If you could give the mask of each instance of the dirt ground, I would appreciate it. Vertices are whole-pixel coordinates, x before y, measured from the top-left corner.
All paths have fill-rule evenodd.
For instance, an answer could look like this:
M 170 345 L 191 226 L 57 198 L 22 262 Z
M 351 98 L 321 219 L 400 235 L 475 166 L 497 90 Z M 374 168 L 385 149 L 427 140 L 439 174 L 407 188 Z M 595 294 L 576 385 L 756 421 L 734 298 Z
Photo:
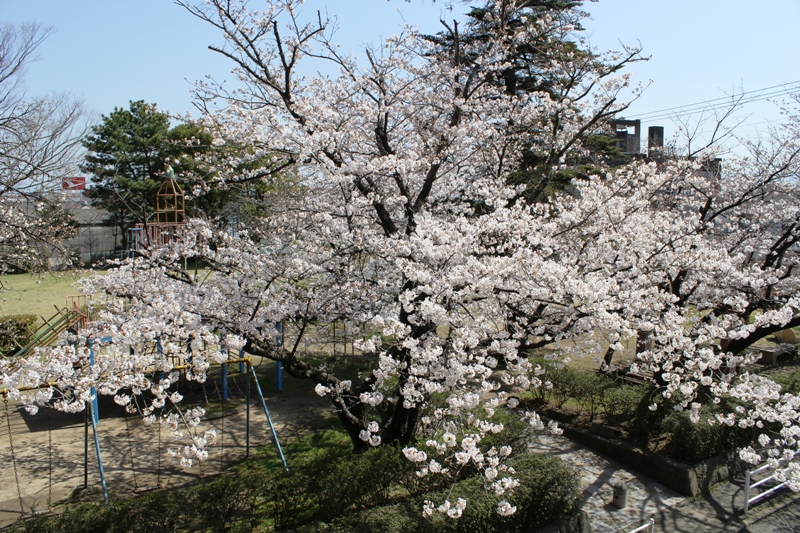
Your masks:
M 217 429 L 217 443 L 211 447 L 209 460 L 200 465 L 184 470 L 177 459 L 166 454 L 169 447 L 177 448 L 180 444 L 169 440 L 168 432 L 162 429 L 160 440 L 157 426 L 146 427 L 137 415 L 128 415 L 109 398 L 100 398 L 98 434 L 107 487 L 110 494 L 131 495 L 136 487 L 145 488 L 160 484 L 165 488 L 194 482 L 200 476 L 224 469 L 234 458 L 244 456 L 246 449 L 246 403 L 244 399 L 243 374 L 230 381 L 230 401 L 223 404 L 219 387 L 208 383 L 203 390 L 186 391 L 184 402 L 194 400 L 203 405 L 208 398 L 207 415 L 202 427 Z M 7 418 L 4 404 L 0 408 L 0 527 L 16 520 L 21 514 L 48 510 L 49 502 L 56 508 L 77 489 L 84 486 L 84 414 L 67 414 L 44 408 L 36 415 L 28 415 L 17 402 L 9 401 Z M 294 379 L 283 373 L 283 391 L 277 391 L 276 370 L 272 361 L 264 361 L 258 369 L 259 379 L 270 414 L 281 442 L 289 442 L 305 433 L 335 426 L 336 421 L 330 400 L 315 395 L 311 381 Z M 262 405 L 253 384 L 250 411 L 250 453 L 263 446 L 277 454 Z M 88 484 L 92 491 L 99 491 L 101 484 L 92 428 L 89 423 Z

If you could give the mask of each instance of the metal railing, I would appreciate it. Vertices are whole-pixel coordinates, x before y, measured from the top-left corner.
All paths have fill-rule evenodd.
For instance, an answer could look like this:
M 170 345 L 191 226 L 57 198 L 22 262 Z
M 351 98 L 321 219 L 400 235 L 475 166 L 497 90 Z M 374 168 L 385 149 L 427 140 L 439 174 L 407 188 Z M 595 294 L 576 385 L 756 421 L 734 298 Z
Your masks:
M 744 513 L 747 514 L 751 504 L 758 500 L 776 492 L 786 486 L 789 482 L 785 481 L 763 492 L 751 497 L 751 490 L 776 479 L 777 474 L 773 474 L 763 479 L 751 484 L 752 479 L 752 475 L 774 468 L 768 464 L 754 470 L 750 470 L 746 471 L 745 480 L 745 490 Z M 784 474 L 789 471 L 792 467 L 787 467 L 780 472 Z M 790 462 L 786 458 L 782 458 L 777 463 Z M 795 452 L 790 459 L 794 459 L 800 452 Z
M 655 525 L 654 518 L 650 518 L 646 523 L 640 526 L 635 529 L 628 532 L 629 533 L 643 533 L 645 532 L 650 533 L 654 533 L 654 529 Z

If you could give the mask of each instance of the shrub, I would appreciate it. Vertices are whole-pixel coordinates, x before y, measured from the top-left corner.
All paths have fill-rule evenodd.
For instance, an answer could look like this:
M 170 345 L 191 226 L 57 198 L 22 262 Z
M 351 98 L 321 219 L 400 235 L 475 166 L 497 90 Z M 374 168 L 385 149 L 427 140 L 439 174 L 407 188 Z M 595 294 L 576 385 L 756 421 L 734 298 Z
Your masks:
M 662 428 L 670 437 L 665 451 L 673 458 L 693 464 L 713 456 L 723 451 L 721 443 L 723 439 L 721 427 L 717 425 L 711 426 L 706 415 L 696 423 L 691 421 L 687 412 L 680 412 L 669 415 L 662 423 Z
M 552 385 L 548 388 L 543 387 L 533 391 L 533 398 L 560 409 L 569 400 L 574 400 L 587 415 L 593 420 L 601 408 L 611 416 L 627 411 L 632 411 L 645 392 L 644 388 L 629 386 L 597 372 L 579 369 L 537 357 L 532 360 L 532 364 L 542 366 L 546 371 L 543 378 Z
M 422 516 L 421 507 L 415 500 L 411 500 L 366 510 L 335 520 L 330 523 L 319 522 L 308 524 L 293 531 L 293 533 L 413 533 L 433 532 L 429 522 Z
M 527 454 L 516 457 L 512 464 L 516 470 L 521 485 L 515 491 L 511 503 L 519 508 L 513 518 L 518 525 L 516 531 L 525 531 L 530 527 L 556 522 L 571 516 L 577 512 L 580 501 L 580 484 L 578 475 L 571 465 L 557 458 L 534 454 Z
M 557 408 L 561 408 L 567 400 L 571 398 L 578 379 L 577 375 L 578 371 L 569 365 L 563 364 L 548 360 L 542 357 L 536 357 L 532 359 L 532 364 L 541 366 L 546 371 L 542 378 L 545 381 L 550 383 L 550 387 L 540 387 L 532 391 L 533 397 L 543 403 L 552 405 Z
M 653 433 L 660 433 L 664 419 L 673 413 L 674 400 L 664 398 L 653 385 L 645 389 L 645 391 L 634 411 L 629 428 L 629 437 L 636 443 L 643 447 L 648 447 Z M 657 409 L 653 411 L 649 408 L 653 404 L 657 404 Z
M 119 506 L 115 504 L 107 506 L 100 503 L 91 503 L 81 505 L 73 509 L 67 509 L 61 515 L 49 516 L 42 515 L 19 521 L 12 525 L 10 530 L 16 533 L 103 533 L 128 530 L 122 525 L 116 524 L 115 519 L 118 514 Z
M 252 532 L 262 516 L 255 517 L 246 504 L 253 501 L 245 494 L 241 502 L 244 487 L 249 487 L 248 483 L 230 476 L 225 476 L 203 485 L 189 488 L 157 491 L 133 497 L 112 498 L 108 505 L 96 502 L 83 503 L 74 507 L 68 506 L 60 515 L 46 516 L 42 515 L 19 521 L 13 525 L 11 531 L 22 533 L 172 533 L 192 531 L 233 532 L 237 533 Z
M 543 525 L 559 521 L 577 512 L 580 492 L 577 474 L 569 465 L 557 458 L 526 454 L 514 458 L 511 463 L 521 484 L 507 499 L 513 505 L 517 506 L 517 512 L 508 518 L 497 514 L 497 503 L 504 498 L 496 496 L 484 488 L 482 478 L 476 476 L 459 482 L 447 490 L 439 491 L 393 505 L 375 508 L 342 517 L 328 524 L 321 523 L 311 524 L 297 530 L 296 533 L 366 533 L 376 531 L 387 533 L 472 533 L 528 532 Z M 459 519 L 452 519 L 436 513 L 429 519 L 421 517 L 423 500 L 430 500 L 438 504 L 447 499 L 454 503 L 459 496 L 467 499 L 468 505 Z
M 530 437 L 530 425 L 521 419 L 522 412 L 517 410 L 497 409 L 492 417 L 487 420 L 495 424 L 502 424 L 504 428 L 500 433 L 487 433 L 481 440 L 481 446 L 487 449 L 493 446 L 499 448 L 504 445 L 510 445 L 515 448 L 522 441 Z M 482 409 L 475 414 L 486 416 Z
M 295 450 L 299 453 L 293 457 L 290 472 L 274 475 L 271 498 L 276 527 L 292 527 L 312 519 L 328 521 L 353 510 L 383 504 L 389 501 L 391 489 L 405 478 L 413 475 L 413 465 L 404 459 L 401 452 L 396 447 L 386 446 L 369 449 L 362 453 L 353 453 L 349 438 L 343 432 L 330 431 L 310 436 L 303 440 Z
M 271 481 L 270 477 L 239 468 L 233 475 L 225 475 L 212 482 L 193 487 L 185 500 L 196 502 L 194 515 L 203 527 L 215 533 L 250 533 L 264 519 L 268 517 L 264 497 L 268 492 L 267 484 Z
M 14 355 L 18 350 L 20 346 L 25 346 L 32 340 L 32 330 L 38 318 L 35 314 L 18 314 L 16 315 L 10 315 L 0 318 L 0 353 L 6 357 Z
M 507 499 L 519 509 L 513 517 L 500 517 L 496 512 L 499 497 L 485 490 L 482 477 L 475 476 L 423 496 L 409 496 L 401 490 L 401 482 L 413 478 L 413 468 L 397 449 L 382 447 L 357 455 L 341 447 L 349 440 L 342 433 L 328 432 L 310 437 L 294 445 L 297 452 L 289 473 L 271 459 L 243 462 L 231 473 L 194 487 L 154 492 L 130 498 L 112 499 L 110 504 L 87 503 L 68 509 L 58 516 L 35 516 L 14 524 L 11 530 L 20 533 L 144 533 L 211 532 L 240 533 L 269 530 L 336 533 L 379 531 L 389 533 L 431 532 L 435 533 L 526 531 L 535 525 L 556 521 L 575 512 L 578 494 L 577 477 L 570 467 L 558 459 L 535 455 L 522 455 L 511 460 L 521 484 Z M 457 520 L 436 516 L 428 520 L 422 516 L 422 502 L 427 499 L 440 503 L 449 497 L 454 502 L 460 496 L 469 501 L 463 516 Z M 386 505 L 396 495 L 406 496 L 404 500 Z
M 669 436 L 666 452 L 675 459 L 693 464 L 721 454 L 729 450 L 749 445 L 757 438 L 758 434 L 766 430 L 755 428 L 741 428 L 735 425 L 730 426 L 716 422 L 714 415 L 709 409 L 702 412 L 700 420 L 696 423 L 691 421 L 688 412 L 682 412 L 674 413 L 665 418 L 662 424 L 662 428 Z M 709 420 L 714 420 L 715 424 L 709 424 Z
M 648 387 L 639 385 L 631 385 L 619 382 L 604 391 L 601 403 L 607 417 L 616 417 L 625 414 L 632 414 L 648 392 Z
M 571 395 L 578 403 L 581 407 L 583 411 L 589 415 L 590 421 L 594 419 L 604 401 L 605 392 L 614 385 L 614 381 L 606 376 L 600 374 L 596 372 L 586 371 L 577 371 L 575 375 L 574 387 Z
M 800 393 L 800 368 L 790 368 L 777 372 L 770 373 L 768 377 L 782 387 L 782 392 L 787 393 L 791 393 L 796 395 Z
M 272 474 L 269 479 L 270 483 L 268 486 L 266 515 L 272 519 L 275 531 L 287 530 L 310 521 L 313 517 L 317 510 L 317 506 L 314 495 L 306 491 L 311 483 L 307 476 L 304 472 L 293 469 L 291 472 L 279 471 Z

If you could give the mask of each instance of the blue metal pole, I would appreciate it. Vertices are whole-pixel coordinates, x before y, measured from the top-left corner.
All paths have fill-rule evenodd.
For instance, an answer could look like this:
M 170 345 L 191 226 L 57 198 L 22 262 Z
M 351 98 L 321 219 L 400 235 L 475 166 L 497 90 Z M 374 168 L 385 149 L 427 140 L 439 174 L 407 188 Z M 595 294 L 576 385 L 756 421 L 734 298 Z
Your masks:
M 222 370 L 223 390 L 223 401 L 227 401 L 229 393 L 228 388 L 228 369 L 227 364 L 223 364 Z
M 251 390 L 249 371 L 246 375 L 246 442 L 246 458 L 249 458 L 250 454 L 250 424 Z
M 98 432 L 97 431 L 97 425 L 99 421 L 99 416 L 98 403 L 96 389 L 92 386 L 91 391 L 93 396 L 91 410 L 92 408 L 92 414 L 91 418 L 97 458 L 101 481 L 102 488 L 105 502 L 108 503 L 108 495 L 103 464 L 102 459 Z M 89 340 L 90 354 L 90 366 L 95 365 L 95 355 L 93 347 L 93 340 Z M 100 342 L 111 341 L 110 337 L 100 339 Z
M 90 391 L 92 395 L 92 400 L 91 405 L 93 424 L 96 425 L 99 421 L 99 409 L 97 396 L 97 392 L 95 387 L 91 387 Z M 89 342 L 90 351 L 89 354 L 89 363 L 92 367 L 95 363 L 95 353 L 93 347 L 94 339 L 90 339 Z M 105 338 L 100 340 L 101 343 L 105 340 L 110 340 L 110 338 Z
M 101 453 L 100 446 L 99 438 L 97 430 L 97 423 L 96 419 L 92 416 L 92 423 L 95 445 L 97 458 L 101 481 L 101 484 L 105 502 L 108 503 L 108 494 L 104 470 Z
M 156 337 L 156 345 L 159 362 L 163 362 L 163 348 L 160 341 L 160 337 Z M 165 376 L 165 372 L 163 370 L 160 375 L 160 379 L 163 380 Z M 162 406 L 162 413 L 164 409 L 164 406 Z
M 227 401 L 229 397 L 228 384 L 228 369 L 227 364 L 222 364 L 222 391 L 223 401 Z M 227 348 L 224 345 L 221 348 L 222 353 L 225 355 L 226 362 L 228 358 Z
M 270 428 L 281 459 L 284 466 L 287 471 L 289 470 L 283 451 L 281 446 L 272 420 L 267 407 L 256 373 L 255 368 L 250 366 L 255 382 L 257 391 L 260 398 Z
M 277 322 L 275 327 L 277 332 L 276 339 L 276 347 L 280 350 L 283 346 L 283 322 Z M 276 361 L 276 370 L 277 390 L 282 392 L 282 365 L 281 361 Z

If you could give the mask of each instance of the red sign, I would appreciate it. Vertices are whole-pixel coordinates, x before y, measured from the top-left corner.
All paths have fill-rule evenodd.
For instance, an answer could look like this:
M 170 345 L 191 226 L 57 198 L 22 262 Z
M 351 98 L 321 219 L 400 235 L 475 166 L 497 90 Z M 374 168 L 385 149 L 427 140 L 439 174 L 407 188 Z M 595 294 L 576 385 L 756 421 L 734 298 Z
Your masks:
M 67 190 L 86 190 L 86 177 L 71 177 L 66 179 L 62 181 L 62 189 Z

